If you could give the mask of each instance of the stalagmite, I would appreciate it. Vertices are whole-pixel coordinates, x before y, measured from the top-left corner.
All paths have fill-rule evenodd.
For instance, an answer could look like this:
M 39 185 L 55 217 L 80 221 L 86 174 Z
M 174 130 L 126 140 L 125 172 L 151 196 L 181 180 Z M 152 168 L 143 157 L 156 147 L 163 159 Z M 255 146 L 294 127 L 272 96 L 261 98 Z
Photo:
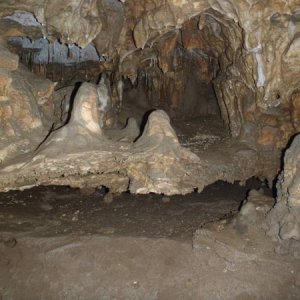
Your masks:
M 104 175 L 106 157 L 120 157 L 107 178 L 101 177 L 107 184 L 115 187 L 115 177 L 124 180 L 121 190 L 129 190 L 136 193 L 161 192 L 168 194 L 185 193 L 196 188 L 200 191 L 209 183 L 222 179 L 230 182 L 255 176 L 272 181 L 280 169 L 280 155 L 292 135 L 298 132 L 298 128 L 299 52 L 299 6 L 297 1 L 271 3 L 240 1 L 134 1 L 72 1 L 66 5 L 58 0 L 45 3 L 31 0 L 26 2 L 1 3 L 1 45 L 0 52 L 2 137 L 1 144 L 3 165 L 6 178 L 1 190 L 7 190 L 24 186 L 66 181 L 74 186 L 81 184 L 90 185 L 90 176 L 80 179 L 58 179 L 67 170 L 75 176 L 70 170 L 68 153 L 58 170 L 50 169 L 51 176 L 45 176 L 32 183 L 25 183 L 29 170 L 22 169 L 23 178 L 17 184 L 12 171 L 16 161 L 22 161 L 34 168 L 41 168 L 35 155 L 57 155 L 63 147 L 80 156 L 89 151 L 97 151 L 98 167 Z M 184 133 L 177 137 L 170 123 L 199 117 L 209 117 L 222 123 L 216 136 L 199 132 L 188 140 L 183 139 Z M 174 168 L 186 170 L 182 163 L 185 159 L 195 162 L 181 181 L 165 166 L 165 176 L 157 163 L 149 163 L 148 159 L 156 158 L 163 167 L 160 155 L 169 162 L 175 159 Z M 14 53 L 22 53 L 23 60 L 35 73 L 40 73 L 58 83 L 54 84 L 46 80 L 27 75 Z M 122 129 L 128 117 L 134 117 L 143 132 L 137 133 L 137 125 L 131 130 Z M 78 174 L 87 174 L 90 162 L 86 160 L 79 167 L 71 164 L 73 169 L 79 169 Z M 133 94 L 139 114 L 129 106 Z M 100 74 L 108 74 L 110 80 L 102 78 L 97 87 L 96 82 Z M 286 229 L 282 230 L 282 237 L 294 236 Z M 144 153 L 145 164 L 141 162 L 140 153 Z M 153 158 L 147 156 L 151 148 Z M 185 150 L 180 143 L 190 148 Z M 124 116 L 129 110 L 133 114 Z M 195 155 L 187 154 L 191 149 Z M 92 178 L 92 186 L 96 185 Z
M 0 293 L 0 299 L 116 299 L 300 299 L 300 5 L 299 0 L 78 0 L 1 0 L 0 5 Z

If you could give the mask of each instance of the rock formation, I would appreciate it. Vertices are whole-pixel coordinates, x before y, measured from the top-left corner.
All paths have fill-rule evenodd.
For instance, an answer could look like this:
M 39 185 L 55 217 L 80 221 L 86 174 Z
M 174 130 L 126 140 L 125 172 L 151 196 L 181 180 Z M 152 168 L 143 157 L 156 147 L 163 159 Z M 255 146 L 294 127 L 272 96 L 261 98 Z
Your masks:
M 290 147 L 285 152 L 283 169 L 278 178 L 277 187 L 277 191 L 278 191 L 276 204 L 269 214 L 267 220 L 269 229 L 268 234 L 277 240 L 280 241 L 281 245 L 279 250 L 282 252 L 291 252 L 300 256 L 300 185 L 299 180 L 300 176 L 300 172 L 299 168 L 300 164 L 300 137 L 298 134 L 293 140 Z
M 0 157 L 2 164 L 7 159 L 15 156 L 21 153 L 28 152 L 35 149 L 48 133 L 51 127 L 53 117 L 53 112 L 51 99 L 54 88 L 54 84 L 50 80 L 39 78 L 20 65 L 18 56 L 13 54 L 0 45 L 0 94 L 1 132 L 1 139 L 0 143 L 1 147 L 0 153 Z
M 2 166 L 0 173 L 0 190 L 20 189 L 41 184 L 65 184 L 78 187 L 93 187 L 105 185 L 115 192 L 128 190 L 135 193 L 185 194 L 195 190 L 201 191 L 205 186 L 219 179 L 231 182 L 235 180 L 243 181 L 252 176 L 273 181 L 280 168 L 280 157 L 290 138 L 299 131 L 300 89 L 300 6 L 297 0 L 279 1 L 169 0 L 122 1 L 114 0 L 67 1 L 5 0 L 0 2 L 0 100 L 1 128 L 0 155 Z M 97 51 L 98 58 L 89 67 L 84 59 L 80 68 L 68 65 L 52 66 L 51 74 L 37 66 L 37 59 L 29 59 L 33 64 L 30 68 L 37 76 L 28 71 L 13 52 L 23 55 L 24 45 L 17 50 L 12 40 L 23 36 L 32 40 L 47 40 L 50 45 L 61 45 L 65 50 L 76 46 L 84 48 L 93 43 L 95 47 L 85 51 Z M 280 178 L 278 200 L 274 210 L 282 217 L 274 218 L 280 238 L 299 240 L 298 207 L 299 198 L 297 164 L 299 138 L 297 136 L 285 157 L 285 168 Z M 208 151 L 184 149 L 171 125 L 173 119 L 183 119 L 208 115 L 220 119 L 229 133 L 228 138 L 220 139 Z M 126 129 L 116 130 L 120 113 L 131 94 L 143 90 L 136 98 L 135 102 L 144 101 L 153 110 L 142 132 L 138 132 L 135 121 L 130 121 Z M 111 103 L 108 110 L 101 108 L 96 84 L 102 72 L 109 79 L 106 84 Z M 78 80 L 82 83 L 76 94 L 75 84 Z M 204 96 L 215 93 L 217 98 Z M 57 89 L 53 81 L 58 81 Z

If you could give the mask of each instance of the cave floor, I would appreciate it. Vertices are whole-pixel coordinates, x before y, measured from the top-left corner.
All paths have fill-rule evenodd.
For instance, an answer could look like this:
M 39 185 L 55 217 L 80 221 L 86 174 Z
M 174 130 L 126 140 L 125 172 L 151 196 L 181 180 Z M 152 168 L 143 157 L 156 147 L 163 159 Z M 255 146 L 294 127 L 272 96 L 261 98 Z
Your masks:
M 183 240 L 190 240 L 195 230 L 208 222 L 216 221 L 237 212 L 241 202 L 245 198 L 247 190 L 252 187 L 258 187 L 261 183 L 253 179 L 248 182 L 245 187 L 238 184 L 229 184 L 221 181 L 208 187 L 201 194 L 195 193 L 184 196 L 178 196 L 164 197 L 156 194 L 142 195 L 134 195 L 127 193 L 116 195 L 105 194 L 105 190 L 82 190 L 56 186 L 38 187 L 21 192 L 15 191 L 0 194 L 0 203 L 1 207 L 0 218 L 0 232 L 12 232 L 28 234 L 36 236 L 55 236 L 63 234 L 100 234 L 110 236 L 140 236 L 152 238 L 169 238 Z
M 154 194 L 139 196 L 126 193 L 114 195 L 112 200 L 103 190 L 83 191 L 66 187 L 40 187 L 20 192 L 0 193 L 0 291 L 1 299 L 299 299 L 300 291 L 300 262 L 288 256 L 279 256 L 270 251 L 269 244 L 262 239 L 264 251 L 255 250 L 258 245 L 254 240 L 247 241 L 247 247 L 242 252 L 234 246 L 237 242 L 207 244 L 205 241 L 194 240 L 195 233 L 200 227 L 228 220 L 237 210 L 249 189 L 261 187 L 261 183 L 250 179 L 245 187 L 219 182 L 208 187 L 200 194 L 195 193 L 185 196 L 174 196 L 166 198 Z M 230 241 L 230 235 L 225 233 L 223 237 Z
M 188 120 L 173 120 L 171 123 L 176 133 L 180 143 L 184 147 L 189 149 L 196 154 L 202 159 L 208 160 L 211 165 L 222 164 L 228 168 L 233 162 L 236 154 L 240 151 L 245 151 L 250 150 L 247 144 L 235 139 L 230 136 L 228 129 L 222 120 L 217 116 L 208 116 L 204 117 L 199 117 Z
M 228 139 L 229 139 L 229 135 L 228 131 L 220 118 L 216 116 L 208 116 L 206 117 L 200 117 L 194 118 L 190 120 L 173 120 L 171 123 L 175 130 L 181 145 L 193 151 L 194 153 L 199 154 L 205 151 L 213 146 L 213 145 L 223 143 Z

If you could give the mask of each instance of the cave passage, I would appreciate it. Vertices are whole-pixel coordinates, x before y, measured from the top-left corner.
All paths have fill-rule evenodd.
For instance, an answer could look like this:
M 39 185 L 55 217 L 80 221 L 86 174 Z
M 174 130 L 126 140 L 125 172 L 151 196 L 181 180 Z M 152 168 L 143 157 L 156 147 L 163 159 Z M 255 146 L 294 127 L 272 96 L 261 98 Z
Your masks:
M 57 40 L 50 40 L 43 38 L 32 40 L 27 37 L 11 37 L 8 41 L 9 48 L 20 57 L 20 62 L 39 77 L 47 78 L 56 83 L 54 98 L 54 114 L 56 114 L 56 123 L 52 128 L 58 128 L 66 123 L 71 116 L 74 98 L 81 84 L 86 81 L 99 84 L 102 76 L 106 76 L 110 97 L 112 97 L 118 83 L 122 81 L 122 99 L 118 99 L 119 102 L 113 126 L 108 126 L 106 133 L 107 137 L 113 138 L 118 135 L 115 130 L 125 128 L 129 119 L 134 117 L 141 132 L 136 133 L 135 139 L 141 135 L 150 113 L 155 110 L 160 109 L 167 112 L 181 144 L 197 153 L 207 150 L 210 146 L 230 136 L 229 129 L 222 118 L 220 109 L 213 82 L 217 75 L 219 66 L 217 57 L 212 56 L 203 49 L 197 48 L 197 44 L 188 49 L 183 46 L 188 43 L 188 34 L 193 35 L 190 31 L 198 30 L 196 26 L 196 19 L 192 19 L 181 35 L 175 34 L 176 44 L 172 50 L 165 59 L 169 65 L 169 69 L 165 72 L 159 64 L 157 53 L 150 52 L 148 56 L 142 56 L 137 77 L 133 80 L 113 73 L 104 69 L 110 64 L 103 55 L 99 55 L 93 44 L 89 44 L 86 48 L 82 49 L 78 46 L 65 44 Z M 157 43 L 168 42 L 169 38 L 174 39 L 174 32 L 165 36 Z M 110 67 L 114 68 L 112 62 Z
M 299 0 L 256 1 L 192 0 L 83 0 L 61 1 L 18 0 L 0 2 L 0 299 L 291 299 L 300 299 L 300 134 L 300 90 L 299 71 L 300 19 Z
M 206 150 L 209 146 L 230 136 L 229 130 L 222 119 L 218 102 L 212 81 L 215 75 L 206 72 L 214 72 L 216 75 L 217 61 L 209 60 L 206 54 L 200 49 L 184 49 L 179 43 L 170 55 L 172 70 L 164 73 L 159 68 L 155 59 L 151 58 L 147 60 L 149 65 L 142 69 L 134 84 L 129 79 L 125 82 L 122 107 L 119 116 L 120 122 L 125 126 L 128 118 L 133 117 L 137 120 L 140 128 L 143 128 L 147 120 L 148 115 L 154 110 L 159 109 L 166 111 L 171 119 L 171 122 L 182 145 L 189 148 L 198 153 L 202 150 Z
M 66 151 L 82 153 L 99 149 L 98 138 L 105 137 L 107 145 L 104 151 L 118 151 L 123 148 L 134 152 L 130 147 L 137 145 L 142 154 L 150 146 L 150 158 L 152 148 L 171 149 L 176 156 L 178 146 L 191 151 L 196 164 L 198 159 L 194 154 L 198 155 L 209 171 L 203 172 L 204 182 L 200 187 L 194 184 L 181 191 L 180 181 L 175 189 L 170 189 L 167 182 L 163 188 L 156 190 L 156 186 L 160 186 L 161 176 L 172 176 L 175 172 L 151 171 L 146 160 L 141 159 L 146 169 L 139 172 L 151 172 L 159 178 L 147 191 L 170 195 L 202 190 L 207 185 L 219 180 L 244 181 L 251 176 L 252 170 L 235 163 L 245 156 L 249 159 L 254 152 L 245 144 L 237 139 L 233 139 L 228 122 L 224 116 L 224 100 L 216 90 L 216 81 L 221 71 L 220 52 L 225 51 L 225 46 L 223 42 L 215 50 L 211 36 L 222 31 L 209 11 L 205 19 L 204 30 L 199 32 L 199 16 L 194 17 L 185 22 L 180 30 L 176 29 L 168 31 L 155 39 L 149 48 L 130 51 L 119 58 L 97 51 L 97 39 L 83 48 L 75 44 L 67 44 L 63 37 L 57 38 L 50 35 L 32 39 L 28 36 L 9 36 L 7 43 L 8 49 L 18 55 L 22 71 L 34 73 L 40 81 L 48 79 L 49 92 L 44 100 L 40 100 L 38 110 L 46 130 L 39 134 L 40 140 L 33 149 L 37 153 L 45 151 L 51 156 L 53 151 L 58 158 L 62 153 L 59 142 Z M 105 184 L 106 180 L 113 182 L 113 187 L 107 184 L 112 193 L 127 191 L 140 193 L 144 188 L 138 186 L 134 191 L 130 189 L 131 179 L 119 177 L 125 171 L 121 169 L 116 171 L 117 179 L 110 177 L 110 168 L 103 163 L 104 171 L 89 171 L 101 177 Z M 30 26 L 41 26 L 32 14 L 23 12 L 20 16 L 15 14 L 4 20 L 15 20 L 22 23 L 22 17 L 31 21 Z M 71 185 L 83 189 L 90 186 L 83 174 L 81 183 L 80 174 L 74 173 L 74 185 L 70 179 Z M 59 176 L 60 184 L 65 185 L 70 181 L 62 164 Z M 167 137 L 172 136 L 172 140 L 148 140 L 147 137 L 161 132 Z M 158 110 L 159 121 L 158 125 L 150 125 L 150 115 Z M 102 185 L 92 178 L 91 184 L 94 189 Z M 21 151 L 26 153 L 32 151 L 29 144 L 28 149 Z M 38 176 L 34 177 L 34 170 L 32 181 L 39 181 Z M 82 159 L 83 170 L 87 169 Z M 71 173 L 78 167 L 73 165 Z M 86 126 L 87 132 L 83 131 L 82 126 Z M 101 175 L 108 173 L 108 179 Z M 183 150 L 182 156 L 187 157 Z M 186 175 L 191 171 L 187 168 Z M 160 111 L 167 113 L 161 115 Z M 38 89 L 37 94 L 42 94 Z M 40 88 L 45 89 L 46 85 Z

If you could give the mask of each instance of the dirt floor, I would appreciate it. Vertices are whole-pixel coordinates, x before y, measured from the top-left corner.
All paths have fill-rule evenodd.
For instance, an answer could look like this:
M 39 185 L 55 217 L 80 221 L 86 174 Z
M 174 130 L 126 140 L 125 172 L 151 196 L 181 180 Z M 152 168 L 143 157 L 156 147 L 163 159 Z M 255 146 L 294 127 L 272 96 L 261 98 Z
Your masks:
M 65 187 L 41 187 L 21 192 L 0 193 L 0 299 L 252 299 L 300 299 L 300 261 L 288 256 L 280 256 L 271 251 L 270 242 L 260 245 L 250 238 L 240 237 L 248 245 L 242 248 L 225 232 L 223 237 L 227 242 L 207 238 L 207 232 L 197 229 L 219 222 L 226 222 L 238 209 L 249 188 L 259 188 L 262 184 L 255 180 L 250 180 L 245 187 L 219 182 L 208 187 L 200 194 L 168 197 L 157 195 L 136 196 L 125 193 L 120 195 L 106 194 L 104 189 L 82 191 Z
M 261 183 L 255 180 L 250 180 L 246 187 L 238 184 L 230 184 L 219 182 L 208 187 L 200 194 L 195 193 L 185 196 L 179 196 L 165 197 L 153 194 L 147 195 L 133 195 L 126 192 L 116 196 L 106 192 L 105 188 L 97 190 L 82 190 L 56 186 L 34 188 L 23 192 L 16 191 L 0 194 L 0 203 L 1 207 L 0 218 L 0 232 L 6 232 L 29 233 L 35 236 L 55 236 L 63 234 L 99 234 L 111 236 L 140 236 L 152 238 L 168 238 L 184 240 L 191 240 L 194 231 L 208 222 L 212 222 L 229 216 L 236 212 L 250 187 L 259 187 Z

